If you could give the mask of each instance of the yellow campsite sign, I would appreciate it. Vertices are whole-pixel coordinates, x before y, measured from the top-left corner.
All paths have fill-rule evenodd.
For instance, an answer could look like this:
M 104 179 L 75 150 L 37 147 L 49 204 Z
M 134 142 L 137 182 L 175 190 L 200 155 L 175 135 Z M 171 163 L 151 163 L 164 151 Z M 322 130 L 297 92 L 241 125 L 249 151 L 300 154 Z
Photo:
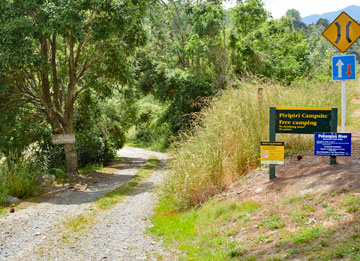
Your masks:
M 261 144 L 261 164 L 284 164 L 284 142 L 272 142 L 262 141 Z
M 342 12 L 327 28 L 322 34 L 329 41 L 337 48 L 343 53 L 347 51 L 356 41 L 360 36 L 360 25 L 352 18 L 345 12 Z

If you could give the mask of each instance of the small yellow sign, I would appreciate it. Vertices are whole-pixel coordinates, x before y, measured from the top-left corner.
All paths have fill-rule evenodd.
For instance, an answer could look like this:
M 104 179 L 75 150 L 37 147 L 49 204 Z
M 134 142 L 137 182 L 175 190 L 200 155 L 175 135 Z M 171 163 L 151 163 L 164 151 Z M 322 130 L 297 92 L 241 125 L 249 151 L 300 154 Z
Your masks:
M 360 25 L 352 18 L 346 13 L 342 12 L 328 27 L 322 34 L 329 41 L 337 48 L 343 53 L 347 51 L 347 49 L 351 47 L 356 41 L 360 36 Z
M 284 142 L 261 142 L 261 164 L 284 164 Z

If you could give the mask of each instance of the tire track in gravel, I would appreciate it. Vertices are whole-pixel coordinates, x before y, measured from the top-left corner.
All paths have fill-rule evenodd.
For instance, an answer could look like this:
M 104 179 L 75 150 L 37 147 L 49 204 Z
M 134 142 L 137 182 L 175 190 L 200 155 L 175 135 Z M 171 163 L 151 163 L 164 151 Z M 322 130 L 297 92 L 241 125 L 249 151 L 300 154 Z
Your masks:
M 162 161 L 168 158 L 166 154 L 128 147 L 124 147 L 119 153 L 122 158 L 126 158 L 128 162 L 124 168 L 115 171 L 111 177 L 84 191 L 67 191 L 59 193 L 47 201 L 36 205 L 32 205 L 11 215 L 0 217 L 0 260 L 100 260 L 104 259 L 111 260 L 155 260 L 161 258 L 166 260 L 172 258 L 160 248 L 160 242 L 153 241 L 151 237 L 144 234 L 146 230 L 150 225 L 149 217 L 151 216 L 155 197 L 152 188 L 161 181 L 164 171 Z M 91 204 L 108 192 L 120 186 L 130 179 L 145 163 L 151 155 L 158 157 L 161 161 L 161 167 L 156 170 L 146 183 L 141 185 L 129 196 L 125 200 L 109 210 L 99 212 L 96 218 L 97 222 L 92 228 L 90 232 L 82 235 L 77 235 L 74 241 L 66 245 L 58 232 L 62 230 L 63 222 L 81 215 L 91 212 Z

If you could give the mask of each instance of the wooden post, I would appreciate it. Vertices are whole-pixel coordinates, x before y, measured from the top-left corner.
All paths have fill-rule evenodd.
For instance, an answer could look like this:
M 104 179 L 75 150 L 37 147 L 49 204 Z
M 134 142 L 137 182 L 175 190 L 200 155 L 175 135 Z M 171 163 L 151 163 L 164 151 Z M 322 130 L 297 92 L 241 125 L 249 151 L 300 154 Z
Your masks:
M 337 128 L 338 114 L 338 108 L 332 108 L 331 115 L 331 132 L 337 132 Z M 336 156 L 330 156 L 330 165 L 332 165 L 336 164 Z
M 271 142 L 275 142 L 276 140 L 275 120 L 275 112 L 276 108 L 274 107 L 270 107 L 270 114 L 269 131 L 269 141 Z M 276 178 L 275 171 L 275 169 L 276 165 L 272 164 L 270 164 L 269 169 L 269 179 L 271 180 L 275 178 Z

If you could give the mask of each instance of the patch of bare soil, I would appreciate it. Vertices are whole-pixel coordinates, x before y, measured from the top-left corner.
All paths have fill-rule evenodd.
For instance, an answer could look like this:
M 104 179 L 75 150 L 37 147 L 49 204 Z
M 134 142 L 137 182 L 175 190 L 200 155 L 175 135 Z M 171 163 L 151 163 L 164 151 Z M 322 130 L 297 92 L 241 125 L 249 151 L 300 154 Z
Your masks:
M 303 155 L 301 160 L 297 160 L 297 155 L 285 160 L 285 164 L 280 166 L 276 167 L 276 178 L 270 181 L 268 168 L 262 168 L 253 172 L 250 177 L 243 183 L 231 188 L 222 195 L 243 199 L 253 199 L 258 202 L 266 204 L 270 204 L 291 196 L 320 192 L 347 191 L 360 189 L 360 132 L 352 132 L 352 157 L 337 157 L 337 164 L 333 165 L 329 165 L 329 157 L 320 157 L 309 154 Z

